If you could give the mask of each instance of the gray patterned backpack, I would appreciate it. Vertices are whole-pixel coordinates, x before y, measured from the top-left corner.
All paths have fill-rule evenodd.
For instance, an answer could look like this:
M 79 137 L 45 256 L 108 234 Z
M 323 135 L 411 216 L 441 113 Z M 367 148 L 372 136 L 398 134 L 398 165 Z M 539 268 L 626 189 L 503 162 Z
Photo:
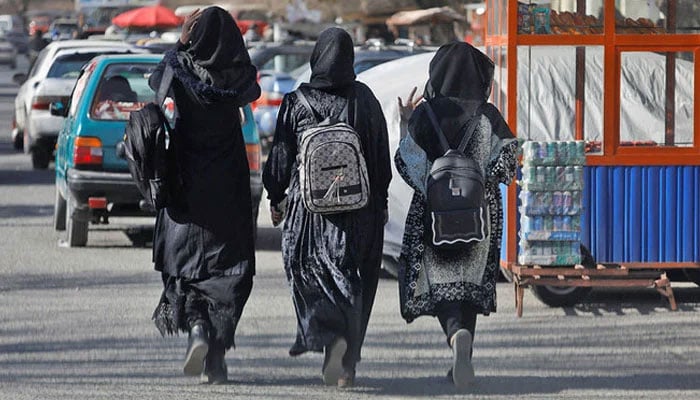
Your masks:
M 349 104 L 354 100 L 350 97 L 339 118 L 328 117 L 321 122 L 301 88 L 296 91 L 298 99 L 317 121 L 317 125 L 301 133 L 301 142 L 297 158 L 300 186 L 303 203 L 310 212 L 321 214 L 333 214 L 356 210 L 365 207 L 369 201 L 369 182 L 367 169 L 359 135 L 349 123 L 348 112 Z

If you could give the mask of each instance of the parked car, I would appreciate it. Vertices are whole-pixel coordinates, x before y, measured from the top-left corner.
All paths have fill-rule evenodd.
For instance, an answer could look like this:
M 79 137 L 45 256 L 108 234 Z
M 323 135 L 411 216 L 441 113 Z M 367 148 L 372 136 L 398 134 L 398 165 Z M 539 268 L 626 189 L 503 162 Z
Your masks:
M 19 54 L 28 54 L 29 48 L 29 36 L 23 31 L 12 30 L 10 31 L 5 31 L 4 35 L 7 40 L 16 48 Z
M 6 14 L 2 14 L 4 15 L 0 15 L 0 31 L 5 32 L 16 31 L 20 31 L 24 30 L 24 26 L 23 19 L 18 15 Z
M 16 149 L 24 149 L 25 153 L 31 154 L 32 164 L 35 169 L 46 169 L 52 157 L 58 133 L 61 127 L 62 119 L 51 115 L 49 111 L 49 104 L 53 101 L 64 100 L 69 96 L 83 65 L 96 56 L 102 54 L 127 53 L 144 53 L 145 51 L 121 42 L 69 40 L 51 43 L 40 52 L 28 75 L 20 73 L 14 76 L 13 80 L 21 86 L 15 99 L 13 142 Z
M 0 64 L 7 65 L 12 69 L 16 69 L 17 65 L 17 56 L 18 52 L 14 45 L 4 36 L 0 36 Z
M 68 246 L 86 246 L 90 223 L 109 223 L 109 217 L 149 215 L 153 214 L 138 191 L 128 170 L 126 160 L 117 152 L 123 140 L 125 126 L 130 114 L 154 99 L 155 94 L 146 81 L 163 56 L 148 54 L 102 56 L 95 58 L 84 67 L 68 102 L 58 101 L 51 104 L 52 114 L 66 118 L 58 138 L 56 156 L 56 195 L 54 209 L 54 229 L 66 232 Z M 256 217 L 262 190 L 259 140 L 250 105 L 240 109 L 244 136 L 251 174 L 251 184 L 254 212 Z M 119 80 L 124 90 L 108 92 L 103 90 L 106 80 Z
M 308 64 L 314 47 L 311 42 L 296 42 L 294 43 L 265 43 L 257 45 L 249 50 L 252 63 L 258 68 L 262 92 L 260 97 L 253 105 L 254 109 L 261 107 L 272 106 L 276 108 L 280 105 L 282 97 L 291 86 L 295 78 L 289 74 Z
M 142 39 L 135 42 L 135 46 L 142 49 L 154 54 L 162 54 L 171 49 L 175 47 L 177 40 L 173 41 L 165 40 L 161 38 L 149 38 L 147 39 Z
M 427 52 L 432 52 L 437 50 L 437 48 L 420 46 L 418 47 L 402 45 L 385 45 L 380 42 L 373 42 L 363 46 L 355 47 L 355 53 L 354 70 L 357 75 L 378 65 L 401 58 Z M 291 73 L 297 78 L 296 89 L 301 83 L 309 81 L 311 74 L 310 66 L 306 65 L 301 69 Z
M 65 40 L 74 39 L 78 37 L 80 33 L 80 29 L 77 20 L 73 19 L 63 18 L 58 18 L 52 22 L 48 29 L 48 33 L 53 41 L 60 40 Z

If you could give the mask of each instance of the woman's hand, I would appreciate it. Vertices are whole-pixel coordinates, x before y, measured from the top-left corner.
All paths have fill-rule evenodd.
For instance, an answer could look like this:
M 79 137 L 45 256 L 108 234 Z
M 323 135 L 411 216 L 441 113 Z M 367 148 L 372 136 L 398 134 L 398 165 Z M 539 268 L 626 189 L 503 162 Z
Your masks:
M 273 226 L 277 226 L 284 220 L 286 211 L 287 201 L 286 197 L 276 205 L 271 205 L 270 208 L 271 218 Z
M 278 211 L 275 207 L 270 207 L 271 217 L 271 221 L 272 219 L 273 226 L 278 226 L 284 218 L 284 214 L 283 213 Z
M 403 121 L 408 121 L 410 118 L 413 112 L 418 105 L 423 100 L 423 96 L 418 96 L 414 101 L 414 97 L 418 87 L 414 87 L 411 91 L 404 106 L 403 102 L 401 98 L 402 97 L 398 97 L 398 101 L 400 116 Z
M 191 33 L 192 30 L 201 15 L 200 9 L 195 9 L 192 13 L 185 17 L 184 23 L 183 23 L 181 35 L 179 40 L 182 44 L 186 44 L 189 42 Z

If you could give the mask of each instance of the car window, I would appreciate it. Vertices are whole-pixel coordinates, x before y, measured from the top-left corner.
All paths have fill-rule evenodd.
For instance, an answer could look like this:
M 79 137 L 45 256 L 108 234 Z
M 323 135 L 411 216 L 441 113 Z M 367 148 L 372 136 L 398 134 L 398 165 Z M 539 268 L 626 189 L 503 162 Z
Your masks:
M 128 120 L 130 113 L 139 110 L 148 103 L 154 101 L 155 94 L 148 84 L 148 79 L 155 69 L 157 64 L 153 63 L 123 63 L 110 65 L 104 70 L 91 104 L 90 111 L 91 118 L 98 120 L 123 121 Z
M 70 99 L 69 114 L 71 116 L 75 116 L 79 102 L 79 101 L 83 94 L 88 81 L 94 70 L 96 65 L 97 64 L 93 62 L 83 69 L 74 87 L 73 92 Z
M 55 78 L 74 79 L 78 77 L 83 66 L 93 58 L 104 53 L 77 53 L 61 56 L 56 58 L 51 66 L 47 75 L 47 78 Z
M 358 74 L 367 70 L 373 67 L 386 62 L 391 61 L 390 59 L 375 59 L 371 60 L 366 60 L 360 61 L 355 63 L 354 68 L 356 74 Z
M 47 56 L 48 52 L 48 49 L 43 49 L 39 54 L 33 64 L 30 71 L 29 75 L 30 77 L 34 77 L 37 73 Z
M 309 61 L 310 55 L 306 54 L 278 54 L 265 63 L 259 70 L 273 70 L 276 72 L 290 72 L 308 63 Z

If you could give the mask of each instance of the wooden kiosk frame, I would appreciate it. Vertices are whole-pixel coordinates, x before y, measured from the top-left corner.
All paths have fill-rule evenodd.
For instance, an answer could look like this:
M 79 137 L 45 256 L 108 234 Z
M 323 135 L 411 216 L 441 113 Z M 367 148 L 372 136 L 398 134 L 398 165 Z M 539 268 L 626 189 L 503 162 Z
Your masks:
M 666 71 L 675 71 L 676 53 L 692 54 L 695 82 L 700 81 L 700 27 L 681 31 L 676 29 L 677 0 L 669 0 L 665 15 L 665 26 L 645 26 L 635 21 L 606 18 L 595 24 L 577 24 L 566 28 L 550 26 L 551 31 L 538 33 L 524 31 L 522 17 L 519 22 L 519 7 L 538 0 L 487 0 L 487 22 L 485 42 L 487 54 L 495 61 L 497 74 L 504 74 L 496 81 L 507 82 L 506 86 L 494 91 L 491 101 L 503 112 L 512 130 L 518 133 L 518 48 L 530 46 L 570 46 L 576 49 L 576 72 L 574 117 L 575 125 L 569 135 L 558 140 L 588 140 L 584 124 L 585 98 L 585 46 L 595 46 L 603 51 L 602 137 L 599 154 L 586 154 L 587 182 L 595 182 L 596 170 L 617 168 L 621 174 L 637 174 L 636 170 L 661 169 L 661 174 L 689 174 L 696 188 L 673 187 L 679 195 L 688 195 L 683 190 L 693 190 L 689 198 L 700 197 L 700 184 L 697 180 L 700 175 L 700 101 L 694 101 L 692 117 L 692 143 L 679 145 L 674 142 L 675 122 L 675 72 L 666 77 L 666 127 L 659 142 L 651 146 L 631 146 L 620 141 L 621 71 L 623 52 L 661 53 L 666 55 Z M 672 211 L 675 218 L 674 232 L 657 232 L 659 251 L 642 249 L 640 254 L 653 254 L 648 256 L 632 255 L 636 250 L 625 249 L 601 256 L 592 251 L 597 261 L 595 268 L 579 266 L 553 268 L 518 264 L 518 188 L 511 184 L 505 197 L 506 220 L 502 266 L 513 274 L 517 314 L 521 317 L 524 287 L 535 285 L 586 287 L 600 286 L 655 287 L 669 300 L 671 308 L 675 310 L 676 306 L 666 269 L 700 269 L 700 207 L 694 202 L 685 208 L 693 215 L 680 215 L 681 211 Z M 605 241 L 622 241 L 614 233 L 600 238 L 589 214 L 581 226 L 589 224 L 590 233 L 583 241 L 595 242 L 605 249 Z M 603 0 L 602 16 L 616 16 L 615 0 Z M 577 17 L 585 17 L 586 0 L 575 0 L 575 9 L 569 13 Z M 690 241 L 691 248 L 664 250 L 672 240 Z M 693 100 L 700 99 L 700 84 L 693 84 Z M 679 233 L 684 220 L 690 220 L 692 228 Z M 662 221 L 671 221 L 671 217 L 660 210 Z M 659 187 L 659 192 L 672 189 Z M 658 207 L 649 203 L 646 208 Z

